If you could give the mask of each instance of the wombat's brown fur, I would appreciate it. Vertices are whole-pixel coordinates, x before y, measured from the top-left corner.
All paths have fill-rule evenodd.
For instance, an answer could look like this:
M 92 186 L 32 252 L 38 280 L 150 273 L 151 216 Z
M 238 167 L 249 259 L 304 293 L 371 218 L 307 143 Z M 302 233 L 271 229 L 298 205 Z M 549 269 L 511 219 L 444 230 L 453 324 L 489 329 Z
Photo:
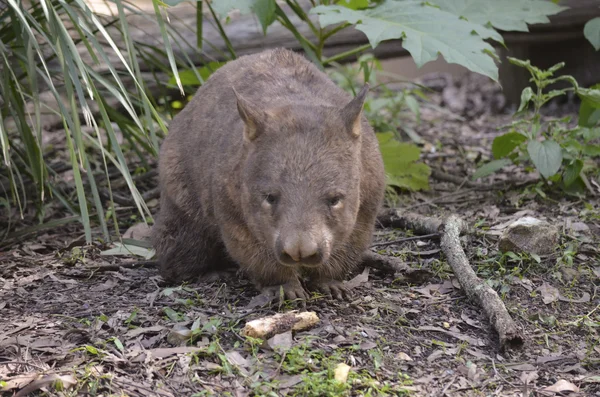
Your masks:
M 189 280 L 236 262 L 263 292 L 272 295 L 282 286 L 289 299 L 308 297 L 299 280 L 306 278 L 311 286 L 338 298 L 346 295 L 342 281 L 358 263 L 371 241 L 375 218 L 384 196 L 385 180 L 382 160 L 375 134 L 362 113 L 367 86 L 353 99 L 306 59 L 288 50 L 276 49 L 240 58 L 225 65 L 214 73 L 180 114 L 171 122 L 169 134 L 161 147 L 159 171 L 161 194 L 161 209 L 153 229 L 153 241 L 160 264 L 161 274 L 167 281 Z

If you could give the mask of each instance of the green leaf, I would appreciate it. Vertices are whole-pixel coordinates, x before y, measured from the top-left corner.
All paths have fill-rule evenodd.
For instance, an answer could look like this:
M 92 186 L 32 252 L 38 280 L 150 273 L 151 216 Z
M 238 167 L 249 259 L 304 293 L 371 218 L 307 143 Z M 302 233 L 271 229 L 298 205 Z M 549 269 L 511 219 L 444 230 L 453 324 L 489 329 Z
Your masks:
M 584 88 L 578 88 L 576 92 L 582 100 L 587 101 L 589 105 L 595 108 L 600 108 L 600 89 L 588 88 L 590 89 Z
M 184 70 L 179 72 L 179 74 L 181 81 L 184 86 L 200 86 L 207 80 L 209 76 L 226 63 L 227 62 L 209 62 L 208 65 L 202 67 L 195 70 L 191 69 Z M 175 85 L 175 78 L 173 75 L 168 82 L 169 85 Z
M 430 2 L 455 15 L 463 17 L 472 22 L 484 26 L 489 23 L 495 28 L 507 31 L 517 31 L 528 32 L 528 24 L 549 23 L 547 16 L 559 13 L 567 8 L 555 4 L 546 0 L 436 0 L 430 0 Z
M 579 111 L 578 125 L 584 127 L 592 128 L 593 127 L 600 122 L 600 105 L 596 104 L 588 99 L 583 97 L 582 100 Z M 597 90 L 600 89 L 600 84 L 596 84 L 590 88 Z
M 171 308 L 169 307 L 165 307 L 164 306 L 163 311 L 167 316 L 169 319 L 175 322 L 181 321 L 182 317 L 181 315 Z
M 275 0 L 255 0 L 252 8 L 254 12 L 259 20 L 263 29 L 263 34 L 266 34 L 267 28 L 275 21 L 276 17 L 276 5 Z
M 276 20 L 276 4 L 275 0 L 219 0 L 211 2 L 214 12 L 221 18 L 226 17 L 229 12 L 234 9 L 239 10 L 240 14 L 243 15 L 254 12 L 259 20 L 263 29 L 263 33 L 266 33 L 267 28 Z
M 552 140 L 546 140 L 542 142 L 533 140 L 528 143 L 527 149 L 529 156 L 537 169 L 544 178 L 548 178 L 556 174 L 560 168 L 562 161 L 562 152 L 559 144 Z
M 600 16 L 590 20 L 585 24 L 584 29 L 584 35 L 592 45 L 596 51 L 600 50 Z
M 216 1 L 212 1 L 211 5 L 215 13 L 221 18 L 225 18 L 231 10 L 237 9 L 240 13 L 242 15 L 248 14 L 252 12 L 252 7 L 255 2 L 254 0 L 220 0 Z
M 473 180 L 485 177 L 513 163 L 510 159 L 497 159 L 499 160 L 494 160 L 487 163 L 482 166 L 476 170 L 472 177 Z
M 493 156 L 497 159 L 503 158 L 509 154 L 517 147 L 523 142 L 527 139 L 524 135 L 516 132 L 510 132 L 503 135 L 496 137 L 493 142 L 492 146 L 492 150 Z
M 591 157 L 600 157 L 600 145 L 591 145 L 589 144 L 584 146 L 582 151 L 584 155 Z
M 587 101 L 582 101 L 579 111 L 578 121 L 578 125 L 582 127 L 592 128 L 597 125 L 600 121 L 600 109 L 590 106 Z
M 113 342 L 119 351 L 124 352 L 124 347 L 121 341 L 116 337 L 114 339 L 113 337 Z
M 498 70 L 494 62 L 494 48 L 483 40 L 489 38 L 499 41 L 503 40 L 497 32 L 484 26 L 469 22 L 441 9 L 426 4 L 419 0 L 387 0 L 376 7 L 363 10 L 352 10 L 343 6 L 333 5 L 328 6 L 321 5 L 314 8 L 309 12 L 319 14 L 319 23 L 322 27 L 345 22 L 355 24 L 357 29 L 365 33 L 371 46 L 375 49 L 381 41 L 393 39 L 402 39 L 402 45 L 410 53 L 418 67 L 437 59 L 440 53 L 447 62 L 459 64 L 475 72 L 488 76 L 497 82 Z
M 565 169 L 563 176 L 563 181 L 566 187 L 571 185 L 579 176 L 583 168 L 583 163 L 580 159 L 576 159 L 568 165 Z
M 583 128 L 582 130 L 582 134 L 586 143 L 592 140 L 596 139 L 600 139 L 600 125 L 599 127 L 593 128 Z
M 369 7 L 369 0 L 339 0 L 335 3 L 343 6 L 353 10 L 362 9 Z
M 424 163 L 417 162 L 420 157 L 420 149 L 415 145 L 398 141 L 392 132 L 377 133 L 377 135 L 387 177 L 387 184 L 398 187 L 415 191 L 429 189 L 429 176 L 431 172 L 430 168 Z
M 521 94 L 521 100 L 520 105 L 517 112 L 520 112 L 526 109 L 527 109 L 529 102 L 533 96 L 533 91 L 531 87 L 527 87 L 525 88 L 524 88 Z
M 99 354 L 98 349 L 93 346 L 89 345 L 85 345 L 85 348 L 88 353 L 93 355 L 97 355 Z

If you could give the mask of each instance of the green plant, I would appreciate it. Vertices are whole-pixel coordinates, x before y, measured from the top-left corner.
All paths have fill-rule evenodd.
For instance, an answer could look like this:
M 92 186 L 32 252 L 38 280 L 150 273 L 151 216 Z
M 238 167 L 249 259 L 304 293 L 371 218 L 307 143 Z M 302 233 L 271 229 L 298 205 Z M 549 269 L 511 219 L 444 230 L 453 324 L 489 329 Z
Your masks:
M 509 131 L 493 140 L 492 153 L 495 159 L 481 166 L 473 175 L 474 179 L 481 178 L 499 170 L 510 164 L 532 164 L 539 172 L 544 181 L 559 184 L 566 190 L 576 191 L 589 184 L 586 174 L 590 172 L 597 172 L 596 157 L 600 157 L 600 123 L 600 86 L 589 88 L 580 88 L 572 76 L 565 75 L 556 77 L 554 75 L 565 63 L 559 63 L 546 70 L 539 69 L 526 61 L 509 58 L 511 63 L 527 69 L 530 73 L 534 88 L 526 87 L 521 94 L 521 103 L 515 116 L 516 120 L 504 127 Z M 582 101 L 579 114 L 578 125 L 574 127 L 569 126 L 570 117 L 542 120 L 541 109 L 547 102 L 556 97 L 566 95 L 571 90 L 581 97 Z M 547 86 L 563 81 L 570 85 L 566 88 L 547 90 Z M 533 112 L 528 112 L 529 106 L 533 107 Z
M 208 63 L 197 69 L 185 51 L 193 46 L 164 20 L 161 7 L 176 4 L 182 0 L 153 0 L 156 21 L 160 29 L 162 44 L 158 47 L 135 41 L 126 13 L 142 13 L 135 4 L 124 0 L 109 0 L 116 8 L 115 17 L 100 17 L 82 0 L 32 0 L 28 2 L 9 0 L 0 10 L 0 144 L 4 169 L 0 170 L 0 184 L 23 216 L 27 203 L 34 200 L 38 221 L 46 221 L 46 204 L 51 197 L 62 204 L 74 216 L 65 218 L 64 222 L 79 220 L 83 225 L 86 242 L 92 242 L 92 222 L 98 222 L 104 241 L 110 241 L 108 220 L 118 223 L 113 197 L 115 174 L 130 191 L 134 206 L 145 220 L 151 220 L 151 215 L 130 171 L 131 163 L 140 163 L 142 169 L 149 169 L 148 158 L 157 155 L 160 137 L 167 132 L 166 119 L 184 105 L 179 101 L 169 100 L 169 90 L 200 85 L 221 63 Z M 290 11 L 284 11 L 275 0 L 227 0 L 208 2 L 198 0 L 197 5 L 197 48 L 208 45 L 203 36 L 203 8 L 207 8 L 227 47 L 227 53 L 222 58 L 236 58 L 236 52 L 221 23 L 231 9 L 238 8 L 243 13 L 255 13 L 265 32 L 275 20 L 292 32 L 309 58 L 322 68 L 343 59 L 355 57 L 383 40 L 401 39 L 419 66 L 442 55 L 448 60 L 497 79 L 494 49 L 485 39 L 503 42 L 496 29 L 511 30 L 527 30 L 527 23 L 545 23 L 548 16 L 564 9 L 547 0 L 482 0 L 482 8 L 471 8 L 462 0 L 440 0 L 425 2 L 414 0 L 311 0 L 309 9 L 304 9 L 298 0 L 284 0 Z M 44 115 L 51 115 L 64 133 L 68 161 L 73 173 L 73 182 L 64 186 L 53 180 L 59 174 L 49 163 L 49 148 L 42 144 L 46 133 L 43 123 Z M 370 42 L 329 57 L 324 54 L 325 44 L 331 37 L 352 26 L 364 32 Z M 295 15 L 307 29 L 301 29 L 290 21 Z M 179 46 L 183 55 L 177 57 L 173 46 Z M 123 136 L 124 144 L 118 144 L 119 131 Z M 171 82 L 163 77 L 165 73 L 172 76 Z M 142 63 L 150 73 L 142 73 Z
M 167 131 L 164 116 L 158 113 L 156 101 L 151 93 L 164 85 L 159 74 L 153 82 L 140 68 L 141 63 L 152 73 L 170 71 L 176 76 L 177 85 L 182 88 L 176 71 L 187 63 L 175 57 L 168 38 L 180 36 L 165 24 L 158 3 L 154 0 L 156 20 L 165 43 L 163 47 L 153 47 L 135 42 L 130 33 L 132 28 L 127 21 L 126 13 L 140 13 L 138 7 L 125 0 L 111 0 L 117 10 L 116 17 L 105 17 L 94 14 L 86 2 L 79 0 L 34 0 L 25 2 L 9 0 L 0 9 L 0 96 L 2 104 L 0 111 L 0 146 L 5 167 L 0 173 L 0 181 L 23 216 L 28 202 L 35 201 L 38 220 L 43 221 L 45 216 L 45 204 L 50 198 L 57 199 L 83 223 L 87 243 L 92 241 L 91 218 L 98 222 L 106 241 L 109 237 L 104 205 L 113 208 L 111 182 L 117 172 L 131 192 L 134 205 L 141 214 L 151 215 L 135 185 L 129 166 L 135 160 L 147 165 L 146 157 L 157 155 L 159 136 Z M 67 158 L 73 173 L 73 182 L 65 186 L 54 180 L 57 172 L 48 162 L 49 147 L 42 144 L 47 133 L 47 124 L 63 130 Z M 165 66 L 156 54 L 168 59 L 169 68 Z M 120 131 L 124 144 L 118 144 L 117 135 Z M 117 223 L 116 214 L 112 211 L 112 220 Z
M 216 15 L 224 18 L 231 9 L 238 9 L 242 14 L 255 13 L 265 31 L 276 20 L 292 32 L 310 58 L 321 66 L 358 54 L 369 48 L 376 48 L 380 42 L 392 39 L 402 39 L 404 48 L 408 51 L 419 66 L 434 60 L 441 54 L 449 62 L 459 64 L 497 80 L 497 67 L 494 63 L 494 48 L 484 40 L 490 39 L 503 44 L 502 36 L 494 29 L 509 31 L 527 31 L 527 23 L 547 23 L 547 17 L 566 9 L 546 0 L 505 0 L 501 2 L 493 0 L 480 0 L 476 8 L 461 0 L 437 0 L 425 2 L 418 0 L 332 0 L 311 1 L 311 9 L 306 11 L 298 0 L 284 0 L 292 11 L 316 38 L 312 41 L 302 34 L 297 27 L 291 24 L 289 18 L 275 0 L 240 0 L 215 2 L 212 6 Z M 364 32 L 369 42 L 328 58 L 323 55 L 325 42 L 340 31 L 352 26 Z M 318 15 L 318 25 L 313 22 L 310 15 Z M 171 0 L 173 4 L 181 0 Z
M 236 55 L 221 24 L 231 10 L 236 8 L 242 14 L 255 13 L 265 33 L 273 22 L 277 21 L 292 33 L 310 59 L 322 69 L 346 58 L 358 58 L 364 82 L 373 82 L 378 61 L 372 56 L 359 55 L 366 50 L 377 47 L 382 40 L 401 39 L 404 47 L 412 56 L 419 66 L 434 60 L 441 54 L 448 62 L 457 63 L 496 80 L 498 74 L 493 47 L 485 40 L 489 39 L 502 43 L 502 36 L 494 29 L 527 31 L 527 23 L 548 23 L 547 16 L 565 9 L 547 0 L 506 0 L 500 5 L 495 0 L 482 0 L 482 7 L 471 7 L 459 0 L 441 1 L 393 0 L 379 1 L 365 0 L 311 1 L 308 10 L 299 0 L 284 0 L 290 10 L 287 14 L 275 0 L 241 0 L 206 3 L 234 59 Z M 389 197 L 393 200 L 394 187 L 413 190 L 428 189 L 429 166 L 416 162 L 420 156 L 420 148 L 409 144 L 399 144 L 398 130 L 403 130 L 413 141 L 420 142 L 420 137 L 409 128 L 403 128 L 396 115 L 404 108 L 408 108 L 418 116 L 419 106 L 415 96 L 424 96 L 418 89 L 395 92 L 381 84 L 383 94 L 365 103 L 365 109 L 379 132 L 385 132 L 380 137 L 386 170 L 388 175 Z M 365 33 L 370 44 L 360 45 L 330 57 L 323 55 L 326 42 L 341 31 L 352 26 Z M 348 75 L 338 80 L 354 93 L 356 85 Z M 290 15 L 295 16 L 306 29 L 291 23 Z M 177 4 L 182 0 L 169 0 L 167 4 Z M 384 109 L 391 113 L 388 117 L 382 116 Z M 310 16 L 318 16 L 318 24 Z M 309 32 L 314 38 L 310 39 L 304 32 Z M 198 2 L 200 9 L 204 2 Z
M 598 52 L 600 49 L 600 17 L 597 17 L 590 20 L 585 24 L 584 29 L 584 35 L 586 37 Z

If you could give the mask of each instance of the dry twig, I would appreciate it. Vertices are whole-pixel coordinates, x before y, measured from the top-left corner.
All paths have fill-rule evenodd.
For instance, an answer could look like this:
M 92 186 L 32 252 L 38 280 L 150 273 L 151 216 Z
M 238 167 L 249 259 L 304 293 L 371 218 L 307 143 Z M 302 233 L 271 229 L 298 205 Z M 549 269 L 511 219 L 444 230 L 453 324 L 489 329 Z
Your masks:
M 461 286 L 469 298 L 479 304 L 498 333 L 501 347 L 514 347 L 522 345 L 523 341 L 522 332 L 510 316 L 504 304 L 495 291 L 475 274 L 461 245 L 459 237 L 461 233 L 467 231 L 467 224 L 456 215 L 450 215 L 444 220 L 408 213 L 404 214 L 400 211 L 394 209 L 386 211 L 378 217 L 380 224 L 411 229 L 418 233 L 428 234 L 441 232 L 441 247 L 451 267 Z

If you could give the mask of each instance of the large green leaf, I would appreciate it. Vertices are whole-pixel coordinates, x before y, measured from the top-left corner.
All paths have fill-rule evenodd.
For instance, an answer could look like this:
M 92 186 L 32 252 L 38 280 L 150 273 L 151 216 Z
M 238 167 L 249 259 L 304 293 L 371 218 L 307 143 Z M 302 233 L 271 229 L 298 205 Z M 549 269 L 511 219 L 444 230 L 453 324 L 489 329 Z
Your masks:
M 365 33 L 372 47 L 376 48 L 381 41 L 393 39 L 402 39 L 404 48 L 411 54 L 415 62 L 419 67 L 438 58 L 441 53 L 447 62 L 459 64 L 475 72 L 488 76 L 494 80 L 498 79 L 498 71 L 493 59 L 494 48 L 484 40 L 489 38 L 498 41 L 503 40 L 496 31 L 460 18 L 448 12 L 418 0 L 387 0 L 376 7 L 364 10 L 354 10 L 338 5 L 318 6 L 310 11 L 319 15 L 319 21 L 322 27 L 345 22 L 355 24 L 357 29 Z
M 493 156 L 497 159 L 502 158 L 506 156 L 511 153 L 514 149 L 527 139 L 525 136 L 517 132 L 510 132 L 503 135 L 496 137 L 493 142 L 492 147 L 492 152 Z
M 587 22 L 584 28 L 584 34 L 586 38 L 587 38 L 597 51 L 600 50 L 600 16 Z
M 429 189 L 429 177 L 431 170 L 426 164 L 417 162 L 420 157 L 420 149 L 416 146 L 412 144 L 400 142 L 395 138 L 392 132 L 377 133 L 377 135 L 387 177 L 387 184 L 415 191 Z
M 528 143 L 527 150 L 532 161 L 542 176 L 548 178 L 556 174 L 560 168 L 562 161 L 562 153 L 560 145 L 555 141 L 546 139 L 542 142 L 533 140 Z
M 477 24 L 484 25 L 490 24 L 495 28 L 507 31 L 528 31 L 527 24 L 548 23 L 549 19 L 546 17 L 560 12 L 567 8 L 558 5 L 548 0 L 430 0 L 430 2 L 455 15 L 466 18 L 469 21 Z

